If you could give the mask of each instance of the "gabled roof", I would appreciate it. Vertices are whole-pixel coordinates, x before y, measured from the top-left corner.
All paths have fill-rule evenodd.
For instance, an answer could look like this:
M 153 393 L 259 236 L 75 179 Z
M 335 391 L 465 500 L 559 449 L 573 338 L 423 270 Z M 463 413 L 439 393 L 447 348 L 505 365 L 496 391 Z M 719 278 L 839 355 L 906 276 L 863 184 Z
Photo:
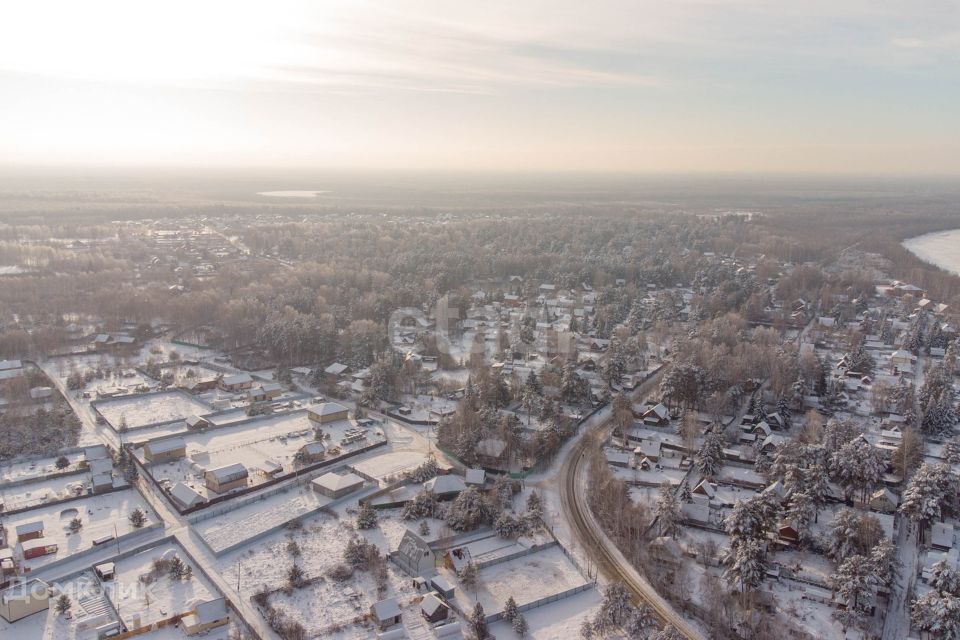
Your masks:
M 401 615 L 401 610 L 396 599 L 397 598 L 387 598 L 372 605 L 372 610 L 374 615 L 378 621 L 388 620 Z
M 457 475 L 450 474 L 450 475 L 437 476 L 424 483 L 423 488 L 436 494 L 458 493 L 466 490 L 466 485 L 463 479 Z
M 204 501 L 202 496 L 191 488 L 179 481 L 171 490 L 170 495 L 178 502 L 186 507 L 191 507 Z
M 229 386 L 249 383 L 253 381 L 252 376 L 248 373 L 240 373 L 222 378 L 222 385 Z
M 201 625 L 221 620 L 227 617 L 227 610 L 224 598 L 221 597 L 210 601 L 201 603 L 196 606 L 196 614 L 198 621 Z
M 229 465 L 213 469 L 206 470 L 206 473 L 211 475 L 220 483 L 228 482 L 247 477 L 248 473 L 246 467 L 240 463 L 234 463 Z
M 42 520 L 37 520 L 18 525 L 16 528 L 16 532 L 17 536 L 33 533 L 43 532 L 44 528 L 44 524 Z
M 440 610 L 448 607 L 436 596 L 432 593 L 425 595 L 421 603 L 421 611 L 428 616 L 432 616 Z
M 316 455 L 321 454 L 325 452 L 325 447 L 322 442 L 317 441 L 313 441 L 304 445 L 302 448 L 307 455 Z
M 145 450 L 149 449 L 149 452 L 153 455 L 165 453 L 178 450 L 186 446 L 183 438 L 177 437 L 173 437 L 151 442 L 147 442 L 144 446 Z
M 340 375 L 349 370 L 349 366 L 343 363 L 335 362 L 324 369 L 324 373 L 332 375 Z

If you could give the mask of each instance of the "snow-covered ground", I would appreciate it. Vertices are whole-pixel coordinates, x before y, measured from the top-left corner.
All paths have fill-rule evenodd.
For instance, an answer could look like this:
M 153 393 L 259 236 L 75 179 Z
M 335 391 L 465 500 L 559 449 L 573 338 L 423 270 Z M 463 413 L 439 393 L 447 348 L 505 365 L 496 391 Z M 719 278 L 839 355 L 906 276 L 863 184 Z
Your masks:
M 529 626 L 529 632 L 526 637 L 535 640 L 568 640 L 580 637 L 580 628 L 585 618 L 594 618 L 600 608 L 602 595 L 599 589 L 591 589 L 544 606 L 527 611 L 523 614 Z M 496 638 L 511 639 L 517 637 L 509 623 L 504 620 L 490 625 L 490 631 Z
M 284 473 L 294 471 L 294 457 L 299 449 L 314 439 L 313 425 L 304 411 L 300 411 L 266 417 L 239 425 L 186 434 L 187 458 L 152 466 L 150 470 L 156 481 L 168 480 L 173 484 L 183 482 L 205 497 L 213 497 L 217 495 L 206 488 L 203 477 L 204 470 L 217 468 L 236 463 L 242 463 L 250 474 L 249 482 L 255 485 L 267 481 L 269 476 L 257 471 L 265 461 L 270 460 L 282 465 Z M 347 429 L 356 428 L 356 424 L 349 419 L 323 425 L 322 429 L 326 437 L 324 443 L 328 451 L 327 460 L 336 459 L 336 455 L 328 453 L 332 447 L 339 447 L 342 455 L 382 439 L 376 429 L 368 430 L 367 439 L 349 444 L 341 443 Z M 142 449 L 137 449 L 137 455 L 142 457 Z
M 270 599 L 272 604 L 303 624 L 309 631 L 318 632 L 336 625 L 344 625 L 348 627 L 338 638 L 370 638 L 370 629 L 352 626 L 353 619 L 368 612 L 377 595 L 373 577 L 367 572 L 357 572 L 346 583 L 337 583 L 324 576 L 329 569 L 343 562 L 343 552 L 352 536 L 356 535 L 352 517 L 345 513 L 346 505 L 337 509 L 337 517 L 326 514 L 318 514 L 306 518 L 301 528 L 282 530 L 239 550 L 227 554 L 218 559 L 217 567 L 229 584 L 237 584 L 239 571 L 241 597 L 248 597 L 265 587 L 271 591 L 284 587 L 287 581 L 287 573 L 294 562 L 300 565 L 308 579 L 321 578 L 307 587 L 293 591 L 288 595 L 279 592 Z M 365 538 L 379 547 L 383 555 L 396 548 L 408 524 L 390 513 L 383 513 L 376 529 L 361 532 Z M 409 602 L 414 594 L 409 578 L 388 561 L 389 585 L 386 597 L 398 596 L 402 602 Z M 287 546 L 290 541 L 296 542 L 301 555 L 293 556 Z M 350 596 L 347 587 L 351 588 L 357 596 Z
M 927 234 L 907 239 L 902 243 L 904 247 L 926 262 L 931 263 L 955 274 L 960 274 L 960 236 L 960 229 Z
M 287 491 L 233 510 L 225 514 L 197 522 L 193 527 L 216 553 L 256 536 L 265 531 L 315 510 L 329 503 L 329 499 L 310 489 L 307 483 L 296 483 Z
M 193 563 L 176 543 L 169 542 L 116 562 L 116 579 L 106 585 L 106 591 L 127 627 L 135 628 L 191 611 L 198 604 L 221 596 L 194 566 L 190 579 L 179 579 L 153 570 L 155 560 L 163 558 L 169 559 L 176 555 L 189 566 Z
M 4 506 L 4 511 L 9 511 L 42 505 L 49 502 L 79 495 L 86 492 L 86 487 L 90 486 L 90 476 L 87 472 L 49 479 L 43 479 L 13 487 L 0 488 L 0 501 Z
M 61 472 L 55 467 L 56 457 L 47 458 L 18 462 L 11 462 L 0 464 L 0 484 L 36 479 L 41 479 L 48 475 Z M 84 459 L 83 453 L 75 453 L 65 456 L 70 464 L 67 470 L 75 469 L 78 463 Z
M 156 394 L 129 396 L 97 403 L 97 409 L 114 429 L 119 429 L 124 420 L 127 426 L 132 429 L 143 426 L 185 419 L 193 415 L 202 415 L 212 412 L 209 406 L 183 391 L 170 391 Z
M 558 546 L 554 546 L 513 560 L 492 565 L 479 570 L 476 588 L 466 591 L 460 588 L 458 579 L 451 569 L 442 568 L 438 571 L 457 587 L 454 599 L 463 611 L 469 611 L 478 600 L 488 614 L 502 611 L 505 601 L 511 596 L 521 605 L 554 595 L 582 585 L 588 581 Z
M 410 451 L 393 451 L 371 457 L 350 465 L 351 467 L 364 474 L 379 480 L 391 477 L 396 477 L 407 471 L 412 471 L 425 462 L 428 456 L 428 452 Z
M 115 535 L 122 536 L 135 530 L 129 519 L 129 514 L 139 507 L 147 516 L 146 527 L 156 522 L 155 517 L 139 493 L 131 489 L 85 498 L 48 508 L 42 507 L 4 518 L 4 524 L 13 538 L 17 526 L 40 520 L 44 526 L 44 539 L 59 546 L 56 553 L 23 561 L 27 569 L 37 569 L 49 563 L 92 549 L 94 540 Z M 75 517 L 79 517 L 84 524 L 78 533 L 70 532 L 69 523 Z

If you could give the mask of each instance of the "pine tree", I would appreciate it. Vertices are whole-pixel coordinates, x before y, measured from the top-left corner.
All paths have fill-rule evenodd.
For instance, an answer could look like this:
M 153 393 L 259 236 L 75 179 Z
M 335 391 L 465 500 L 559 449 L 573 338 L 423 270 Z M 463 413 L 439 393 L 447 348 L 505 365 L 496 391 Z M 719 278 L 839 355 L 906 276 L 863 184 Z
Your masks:
M 61 594 L 56 602 L 55 608 L 57 613 L 61 615 L 65 614 L 66 612 L 70 610 L 72 606 L 72 602 L 69 596 L 65 594 Z
M 676 497 L 670 484 L 665 482 L 660 488 L 660 494 L 655 509 L 655 513 L 659 526 L 661 535 L 668 536 L 676 536 L 680 529 L 681 519 L 681 506 Z
M 520 638 L 524 638 L 529 631 L 529 626 L 524 616 L 518 612 L 517 617 L 513 620 L 512 625 L 515 634 Z
M 626 587 L 620 582 L 612 582 L 605 588 L 601 605 L 595 623 L 600 629 L 611 629 L 621 627 L 626 623 L 633 611 L 630 594 Z
M 960 637 L 960 599 L 953 595 L 931 590 L 912 602 L 911 613 L 911 620 L 918 629 L 930 632 L 932 637 L 950 639 Z
M 730 585 L 736 585 L 744 593 L 759 586 L 766 574 L 766 555 L 761 542 L 754 539 L 745 539 L 738 544 L 735 551 L 733 562 L 723 575 Z
M 489 635 L 488 629 L 483 608 L 481 603 L 477 602 L 469 618 L 469 625 L 474 637 L 478 640 L 485 640 Z
M 897 556 L 897 549 L 893 542 L 888 538 L 884 538 L 875 546 L 871 552 L 870 558 L 871 570 L 873 575 L 877 581 L 889 587 L 893 585 L 899 572 L 901 564 Z
M 512 623 L 520 613 L 517 605 L 512 595 L 510 595 L 504 606 L 503 615 L 504 619 Z
M 707 434 L 701 447 L 697 454 L 695 461 L 699 472 L 706 478 L 712 478 L 717 472 L 723 464 L 723 446 L 724 442 L 722 433 L 715 429 Z
M 361 504 L 357 514 L 357 527 L 362 530 L 371 529 L 377 526 L 378 520 L 378 515 L 376 510 L 367 502 Z
M 947 496 L 955 495 L 957 481 L 947 465 L 941 464 L 934 465 L 928 464 L 923 464 L 912 477 L 907 487 L 904 491 L 899 509 L 906 517 L 924 527 L 928 526 L 932 522 L 941 518 L 946 501 Z
M 851 555 L 842 562 L 835 573 L 831 578 L 831 584 L 833 588 L 846 604 L 848 609 L 853 612 L 863 612 L 866 598 L 870 591 L 870 580 L 872 576 L 872 567 L 869 559 L 861 555 Z
M 146 516 L 142 510 L 137 507 L 129 516 L 129 520 L 134 528 L 141 528 L 145 525 L 146 521 Z

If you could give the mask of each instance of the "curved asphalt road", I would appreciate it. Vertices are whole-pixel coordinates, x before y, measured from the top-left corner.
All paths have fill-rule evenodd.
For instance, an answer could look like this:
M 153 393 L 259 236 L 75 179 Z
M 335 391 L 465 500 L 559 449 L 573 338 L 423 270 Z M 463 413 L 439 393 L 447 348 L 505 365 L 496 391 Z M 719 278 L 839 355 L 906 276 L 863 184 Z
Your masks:
M 562 508 L 573 533 L 580 541 L 586 551 L 607 577 L 621 582 L 632 591 L 636 599 L 647 604 L 662 623 L 672 625 L 685 637 L 691 640 L 706 640 L 706 636 L 679 614 L 637 571 L 608 537 L 590 510 L 586 495 L 587 452 L 590 440 L 586 435 L 595 434 L 605 441 L 612 430 L 612 415 L 596 425 L 575 443 L 562 464 L 559 476 L 559 488 Z M 634 395 L 643 398 L 658 382 L 661 374 L 657 374 L 638 389 Z

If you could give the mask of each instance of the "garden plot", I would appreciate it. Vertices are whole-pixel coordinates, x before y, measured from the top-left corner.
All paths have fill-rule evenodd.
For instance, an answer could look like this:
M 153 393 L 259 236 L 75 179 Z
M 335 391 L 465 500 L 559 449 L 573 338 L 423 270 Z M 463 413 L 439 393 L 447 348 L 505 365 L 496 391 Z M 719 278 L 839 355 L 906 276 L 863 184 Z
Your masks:
M 599 589 L 591 589 L 550 604 L 527 611 L 523 615 L 528 624 L 529 630 L 525 637 L 534 640 L 563 640 L 580 637 L 580 632 L 583 621 L 588 618 L 594 618 L 599 611 L 602 598 Z M 515 634 L 510 623 L 506 621 L 500 621 L 489 626 L 492 636 L 499 638 L 514 638 Z
M 397 545 L 406 528 L 405 523 L 394 518 L 383 518 L 374 530 L 356 531 L 350 518 L 338 519 L 323 513 L 305 518 L 303 525 L 274 533 L 240 550 L 226 554 L 218 559 L 217 568 L 229 584 L 236 584 L 239 576 L 242 597 L 249 597 L 264 588 L 274 593 L 270 598 L 271 605 L 302 624 L 308 631 L 308 638 L 337 625 L 347 625 L 343 638 L 368 638 L 373 635 L 370 629 L 350 626 L 354 619 L 367 613 L 371 604 L 379 598 L 372 573 L 358 571 L 345 582 L 336 582 L 325 575 L 330 569 L 343 562 L 343 553 L 351 537 L 362 534 L 364 538 L 377 545 L 384 556 Z M 386 597 L 397 597 L 401 603 L 407 603 L 416 595 L 408 578 L 387 560 L 388 580 Z M 287 586 L 287 573 L 295 562 L 302 568 L 309 585 L 286 594 L 278 590 Z M 295 542 L 298 555 L 292 554 L 290 542 Z M 419 611 L 410 611 L 408 615 L 419 615 Z M 319 637 L 329 637 L 327 631 Z
M 182 420 L 193 415 L 202 415 L 210 412 L 212 408 L 183 391 L 169 391 L 155 394 L 131 396 L 97 403 L 97 409 L 114 429 L 120 429 L 124 422 L 129 429 Z
M 57 457 L 50 457 L 41 459 L 0 464 L 0 484 L 4 484 L 42 478 L 46 476 L 63 472 L 56 468 Z M 84 461 L 84 454 L 81 452 L 65 455 L 70 466 L 62 471 L 76 470 L 80 462 Z
M 316 510 L 329 503 L 330 499 L 312 490 L 307 486 L 299 484 L 290 487 L 288 491 L 260 500 L 218 516 L 197 522 L 193 527 L 216 555 L 231 547 L 271 529 Z
M 219 495 L 206 488 L 203 476 L 204 471 L 238 463 L 242 464 L 250 474 L 248 486 L 255 486 L 271 479 L 261 468 L 268 459 L 282 466 L 282 474 L 295 472 L 294 459 L 299 449 L 314 439 L 314 426 L 304 410 L 266 417 L 241 424 L 194 433 L 185 434 L 187 457 L 178 460 L 151 466 L 150 472 L 158 483 L 168 479 L 173 486 L 180 481 L 208 499 Z M 344 420 L 323 425 L 324 443 L 328 451 L 325 460 L 332 460 L 384 439 L 376 430 L 367 430 L 366 439 L 347 444 L 342 443 L 348 429 L 357 428 L 353 421 Z M 339 447 L 340 454 L 329 454 L 332 447 Z M 142 457 L 142 448 L 135 453 Z
M 462 611 L 470 611 L 478 600 L 487 614 L 502 611 L 505 602 L 511 595 L 521 605 L 554 595 L 582 585 L 588 582 L 581 574 L 577 568 L 558 546 L 553 547 L 512 560 L 479 569 L 476 589 L 466 590 L 460 588 L 459 581 L 453 571 L 445 568 L 439 571 L 452 583 L 457 586 L 454 599 Z
M 43 539 L 58 546 L 58 552 L 23 561 L 25 567 L 34 570 L 61 559 L 90 550 L 94 546 L 93 541 L 107 537 L 122 536 L 136 530 L 129 520 L 129 515 L 138 507 L 147 517 L 144 527 L 156 523 L 155 516 L 137 492 L 130 489 L 88 497 L 53 507 L 36 509 L 6 517 L 3 524 L 13 535 L 17 526 L 36 521 L 43 521 Z M 68 528 L 73 517 L 79 517 L 84 525 L 76 534 Z
M 78 496 L 84 494 L 89 483 L 89 474 L 73 474 L 68 476 L 40 480 L 12 487 L 0 488 L 0 503 L 7 512 L 20 509 L 37 507 L 50 502 Z
M 362 474 L 378 480 L 382 480 L 392 477 L 397 477 L 406 472 L 412 471 L 425 462 L 428 456 L 427 452 L 409 451 L 393 451 L 366 459 L 351 465 L 352 468 Z
M 46 617 L 46 636 L 56 640 L 98 640 L 98 627 L 115 622 L 118 618 L 108 599 L 105 591 L 92 571 L 88 571 L 65 583 L 59 581 L 58 586 L 64 594 L 70 598 L 72 604 L 69 617 L 58 615 L 51 609 L 45 617 L 42 613 L 36 616 L 42 618 Z
M 136 628 L 149 625 L 192 610 L 196 604 L 221 597 L 215 588 L 208 582 L 179 545 L 171 541 L 116 562 L 116 579 L 107 585 L 107 592 L 127 627 Z M 155 571 L 155 561 L 163 559 L 168 560 L 177 555 L 184 563 L 192 568 L 192 575 L 188 578 L 177 578 L 164 571 Z

